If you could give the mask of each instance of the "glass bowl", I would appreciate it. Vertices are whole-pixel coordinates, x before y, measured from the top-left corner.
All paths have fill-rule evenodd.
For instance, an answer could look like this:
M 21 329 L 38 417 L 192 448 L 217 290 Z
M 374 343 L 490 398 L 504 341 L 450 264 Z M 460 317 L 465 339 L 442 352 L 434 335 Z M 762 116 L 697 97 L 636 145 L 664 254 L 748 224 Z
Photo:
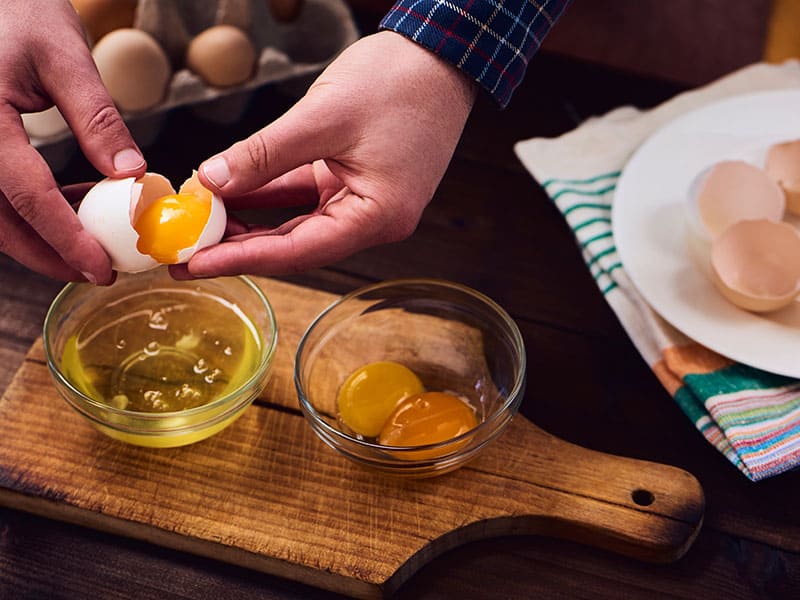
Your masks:
M 266 385 L 277 341 L 276 319 L 269 301 L 257 285 L 245 276 L 192 281 L 174 281 L 164 267 L 135 275 L 120 274 L 115 284 L 105 287 L 73 283 L 66 286 L 52 302 L 44 322 L 43 339 L 48 366 L 61 397 L 102 432 L 115 439 L 137 445 L 155 447 L 175 447 L 200 441 L 224 429 L 243 413 Z
M 410 279 L 384 282 L 363 288 L 341 298 L 320 314 L 303 335 L 296 353 L 294 378 L 301 408 L 312 428 L 325 443 L 354 461 L 387 473 L 418 477 L 439 475 L 457 468 L 473 458 L 507 426 L 517 411 L 525 389 L 526 357 L 522 336 L 516 324 L 500 306 L 483 294 L 459 284 L 433 279 Z M 475 414 L 477 426 L 449 440 L 417 446 L 382 445 L 376 438 L 358 434 L 346 425 L 338 410 L 339 389 L 355 371 L 366 365 L 383 361 L 398 363 L 415 372 L 427 391 L 445 391 L 467 402 Z

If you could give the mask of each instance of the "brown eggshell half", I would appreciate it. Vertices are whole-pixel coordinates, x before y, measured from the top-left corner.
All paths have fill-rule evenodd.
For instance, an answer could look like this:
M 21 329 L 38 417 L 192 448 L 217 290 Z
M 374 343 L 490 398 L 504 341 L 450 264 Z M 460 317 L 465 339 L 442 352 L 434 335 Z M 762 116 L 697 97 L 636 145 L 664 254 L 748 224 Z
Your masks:
M 765 312 L 779 309 L 791 303 L 800 293 L 800 235 L 796 229 L 787 223 L 760 219 L 740 221 L 728 227 L 723 234 L 712 242 L 711 255 L 712 278 L 719 291 L 730 301 L 739 307 L 754 312 Z
M 689 193 L 689 217 L 693 228 L 700 237 L 713 240 L 720 235 L 732 224 L 744 220 L 764 219 L 774 221 L 783 220 L 786 204 L 785 196 L 781 187 L 760 168 L 741 160 L 729 160 L 717 163 L 701 173 L 691 185 Z
M 785 193 L 787 209 L 794 214 L 800 215 L 800 139 L 772 145 L 768 151 L 765 167 L 765 172 L 781 186 Z

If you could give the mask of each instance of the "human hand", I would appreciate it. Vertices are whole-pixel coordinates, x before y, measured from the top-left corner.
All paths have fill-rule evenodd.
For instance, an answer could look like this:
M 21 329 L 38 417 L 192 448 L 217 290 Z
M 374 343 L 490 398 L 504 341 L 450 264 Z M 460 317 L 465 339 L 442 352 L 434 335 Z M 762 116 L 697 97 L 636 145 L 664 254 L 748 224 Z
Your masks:
M 146 170 L 145 161 L 101 82 L 85 40 L 77 14 L 67 0 L 7 0 L 0 11 L 0 139 L 4 144 L 0 156 L 0 251 L 36 271 L 60 280 L 86 280 L 107 285 L 113 278 L 110 261 L 104 250 L 82 227 L 74 211 L 59 189 L 47 164 L 29 141 L 20 117 L 21 113 L 42 111 L 55 103 L 71 128 L 88 160 L 104 175 L 116 177 L 141 176 Z
M 202 250 L 186 264 L 170 267 L 174 277 L 182 279 L 244 273 L 274 275 L 301 271 L 331 263 L 364 248 L 402 239 L 412 234 L 426 205 L 431 199 L 447 167 L 475 98 L 474 85 L 465 75 L 424 48 L 392 32 L 383 32 L 361 39 L 344 51 L 320 76 L 294 107 L 270 125 L 200 165 L 199 173 L 202 183 L 222 196 L 229 210 L 315 204 L 315 210 L 272 229 L 245 227 L 246 232 L 226 238 L 221 244 Z

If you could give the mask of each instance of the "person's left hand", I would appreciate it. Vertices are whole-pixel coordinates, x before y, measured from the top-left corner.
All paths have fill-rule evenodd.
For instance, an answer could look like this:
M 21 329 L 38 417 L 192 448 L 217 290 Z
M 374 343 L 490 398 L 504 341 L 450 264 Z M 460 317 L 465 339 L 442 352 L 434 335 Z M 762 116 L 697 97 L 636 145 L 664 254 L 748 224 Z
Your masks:
M 170 267 L 173 278 L 182 279 L 244 273 L 267 275 L 287 274 L 329 264 L 370 246 L 402 239 L 413 233 L 423 210 L 431 199 L 450 160 L 474 101 L 476 85 L 460 71 L 412 41 L 392 32 L 383 32 L 361 39 L 344 51 L 323 73 L 294 107 L 272 124 L 202 164 L 199 173 L 202 183 L 222 196 L 228 209 L 266 209 L 291 205 L 315 205 L 315 209 L 276 228 L 242 227 L 243 233 L 197 253 L 187 264 Z

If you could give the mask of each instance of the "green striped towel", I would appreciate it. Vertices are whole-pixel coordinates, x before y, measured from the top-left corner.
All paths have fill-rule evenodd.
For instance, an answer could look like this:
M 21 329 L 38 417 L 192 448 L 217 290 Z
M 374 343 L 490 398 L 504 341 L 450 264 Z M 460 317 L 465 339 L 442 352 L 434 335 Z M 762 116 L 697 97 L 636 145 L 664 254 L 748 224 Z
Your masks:
M 596 283 L 645 361 L 705 438 L 754 482 L 800 466 L 800 381 L 754 369 L 727 359 L 690 340 L 658 316 L 641 297 L 627 275 L 617 253 L 611 227 L 611 212 L 618 178 L 631 155 L 653 133 L 683 113 L 725 98 L 749 92 L 783 89 L 800 89 L 800 64 L 794 61 L 780 65 L 758 64 L 744 68 L 702 88 L 684 93 L 647 112 L 631 107 L 622 107 L 600 117 L 590 119 L 573 131 L 553 139 L 535 138 L 515 144 L 516 154 L 561 211 L 574 234 Z

